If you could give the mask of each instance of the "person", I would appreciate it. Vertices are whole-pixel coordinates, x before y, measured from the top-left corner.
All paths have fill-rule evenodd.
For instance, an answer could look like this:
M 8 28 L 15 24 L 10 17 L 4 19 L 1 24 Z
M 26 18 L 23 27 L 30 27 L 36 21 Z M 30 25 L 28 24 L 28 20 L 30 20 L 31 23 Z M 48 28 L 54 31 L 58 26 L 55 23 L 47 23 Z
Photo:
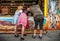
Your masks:
M 13 36 L 18 37 L 19 36 L 17 32 L 17 26 L 18 28 L 17 23 L 19 15 L 23 12 L 22 8 L 23 10 L 23 6 L 18 6 L 18 8 L 15 13 L 13 17 L 13 22 L 15 25 L 15 35 Z
M 26 14 L 25 10 L 23 8 L 23 11 L 18 18 L 17 26 L 18 25 L 20 25 L 22 29 L 20 30 L 22 30 L 21 35 L 21 40 L 24 40 L 24 35 L 25 31 L 24 33 L 26 27 L 27 30 L 29 28 L 27 15 Z
M 39 38 L 42 39 L 43 27 L 43 23 L 44 19 L 43 12 L 41 10 L 39 5 L 37 3 L 36 5 L 32 5 L 31 10 L 34 14 L 33 13 L 35 23 L 34 32 L 35 33 L 31 36 L 34 38 L 36 38 L 36 32 L 38 24 L 39 24 L 40 30 Z
M 30 9 L 30 7 L 27 8 L 27 13 L 26 13 L 28 17 L 29 22 L 29 26 L 30 30 L 33 29 L 34 25 L 34 21 L 33 14 Z

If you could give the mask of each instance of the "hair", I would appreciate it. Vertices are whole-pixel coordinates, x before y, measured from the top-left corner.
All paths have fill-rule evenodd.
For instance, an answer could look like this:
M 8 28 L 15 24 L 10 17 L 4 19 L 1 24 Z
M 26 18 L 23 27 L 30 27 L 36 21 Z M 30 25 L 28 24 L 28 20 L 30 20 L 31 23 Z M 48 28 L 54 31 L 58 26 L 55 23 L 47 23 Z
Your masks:
M 21 9 L 19 10 L 23 9 L 23 7 L 21 4 L 19 7 L 18 5 L 18 10 Z

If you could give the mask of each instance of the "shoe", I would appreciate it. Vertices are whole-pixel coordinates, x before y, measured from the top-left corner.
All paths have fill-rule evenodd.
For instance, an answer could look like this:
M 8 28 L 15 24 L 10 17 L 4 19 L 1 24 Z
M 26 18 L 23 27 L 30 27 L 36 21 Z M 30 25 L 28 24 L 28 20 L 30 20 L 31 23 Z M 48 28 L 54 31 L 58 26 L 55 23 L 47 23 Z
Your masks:
M 24 36 L 27 36 L 27 34 L 24 34 Z
M 22 37 L 19 39 L 24 40 L 24 38 Z
M 19 37 L 19 34 L 15 34 L 14 37 Z
M 37 37 L 33 35 L 32 34 L 32 38 L 36 39 L 35 38 Z
M 43 37 L 39 36 L 40 39 L 43 39 L 41 38 Z

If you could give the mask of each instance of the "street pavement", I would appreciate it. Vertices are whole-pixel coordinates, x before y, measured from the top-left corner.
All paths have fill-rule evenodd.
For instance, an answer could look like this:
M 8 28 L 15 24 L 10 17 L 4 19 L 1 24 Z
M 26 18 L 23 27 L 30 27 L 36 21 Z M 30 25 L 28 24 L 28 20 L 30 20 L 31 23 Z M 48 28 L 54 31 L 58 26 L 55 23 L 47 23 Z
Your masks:
M 48 31 L 48 32 L 45 36 L 43 33 L 43 38 L 41 39 L 38 38 L 39 34 L 38 33 L 35 39 L 32 38 L 32 34 L 27 34 L 27 36 L 24 36 L 25 40 L 23 41 L 60 41 L 60 34 L 59 36 L 60 30 L 52 30 Z M 14 34 L 0 34 L 0 41 L 21 41 L 20 38 L 21 37 L 14 37 Z M 21 35 L 20 34 L 20 36 L 21 36 Z

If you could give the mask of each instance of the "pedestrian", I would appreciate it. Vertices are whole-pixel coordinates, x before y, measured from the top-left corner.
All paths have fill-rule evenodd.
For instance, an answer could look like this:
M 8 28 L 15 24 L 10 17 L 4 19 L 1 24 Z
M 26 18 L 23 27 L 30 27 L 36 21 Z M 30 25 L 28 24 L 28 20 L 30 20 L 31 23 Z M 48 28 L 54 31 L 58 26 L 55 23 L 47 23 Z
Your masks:
M 36 31 L 39 23 L 40 32 L 39 37 L 41 39 L 42 39 L 43 27 L 44 16 L 42 11 L 41 10 L 39 5 L 38 4 L 36 5 L 32 5 L 31 10 L 32 11 L 34 15 L 33 14 L 35 23 L 34 32 L 34 33 L 32 37 L 35 38 L 36 38 Z

